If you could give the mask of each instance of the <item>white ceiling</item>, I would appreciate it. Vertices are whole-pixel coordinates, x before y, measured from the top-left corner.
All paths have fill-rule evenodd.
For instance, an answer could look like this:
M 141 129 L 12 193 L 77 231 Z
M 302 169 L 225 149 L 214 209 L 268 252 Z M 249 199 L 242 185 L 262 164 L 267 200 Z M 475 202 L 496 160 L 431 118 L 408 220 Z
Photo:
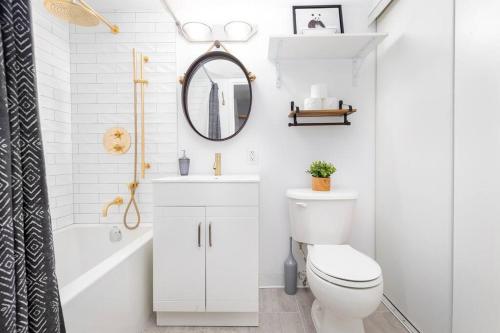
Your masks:
M 226 8 L 238 9 L 239 7 L 243 11 L 248 7 L 252 7 L 257 3 L 268 4 L 272 1 L 272 6 L 288 5 L 290 6 L 299 3 L 302 5 L 313 4 L 327 4 L 332 2 L 332 0 L 305 0 L 299 1 L 295 0 L 167 0 L 174 11 L 179 10 L 196 12 L 196 9 L 200 7 L 206 8 L 207 1 L 212 5 L 215 11 Z M 87 0 L 94 8 L 102 11 L 125 10 L 123 11 L 134 10 L 164 10 L 159 0 Z M 361 3 L 373 0 L 337 0 L 333 3 Z
M 159 0 L 86 0 L 90 5 L 97 10 L 102 11 L 126 10 L 124 11 L 132 10 L 158 10 L 162 9 L 162 7 Z

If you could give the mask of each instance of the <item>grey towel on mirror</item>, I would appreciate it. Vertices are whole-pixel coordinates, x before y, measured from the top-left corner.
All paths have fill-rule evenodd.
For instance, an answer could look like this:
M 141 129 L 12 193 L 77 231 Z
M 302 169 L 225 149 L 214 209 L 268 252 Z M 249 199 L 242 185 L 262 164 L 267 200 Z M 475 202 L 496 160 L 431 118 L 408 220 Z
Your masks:
M 209 104 L 209 123 L 208 134 L 210 139 L 220 139 L 221 137 L 220 121 L 219 106 L 219 100 L 218 93 L 219 89 L 217 83 L 213 83 L 210 91 Z

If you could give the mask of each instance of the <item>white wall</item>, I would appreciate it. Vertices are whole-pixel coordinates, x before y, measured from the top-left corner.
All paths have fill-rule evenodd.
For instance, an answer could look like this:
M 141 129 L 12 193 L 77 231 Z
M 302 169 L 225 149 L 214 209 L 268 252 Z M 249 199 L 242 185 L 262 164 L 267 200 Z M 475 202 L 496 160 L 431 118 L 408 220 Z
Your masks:
M 113 36 L 103 24 L 92 28 L 71 25 L 50 15 L 45 9 L 42 1 L 33 1 L 34 34 L 39 100 L 46 164 L 49 198 L 54 229 L 74 223 L 121 222 L 124 208 L 111 208 L 109 218 L 100 217 L 102 206 L 120 194 L 127 200 L 129 196 L 127 186 L 132 179 L 132 149 L 124 156 L 107 155 L 102 146 L 102 135 L 107 128 L 122 125 L 132 133 L 132 91 L 131 52 L 132 46 L 148 54 L 151 60 L 145 69 L 150 83 L 146 90 L 147 152 L 152 168 L 138 190 L 138 198 L 144 222 L 151 222 L 152 201 L 150 179 L 168 173 L 176 173 L 177 137 L 175 46 L 175 30 L 171 18 L 162 11 L 148 11 L 144 10 L 104 13 L 111 21 L 120 25 L 121 33 Z M 153 3 L 143 8 L 154 7 Z
M 71 47 L 71 79 L 72 97 L 74 206 L 76 223 L 121 223 L 129 195 L 128 185 L 133 179 L 133 144 L 125 155 L 113 155 L 106 152 L 103 146 L 103 135 L 106 130 L 113 127 L 124 127 L 133 136 L 134 130 L 133 121 L 132 47 L 149 56 L 150 60 L 144 67 L 145 77 L 150 82 L 145 89 L 146 153 L 146 162 L 151 163 L 151 169 L 147 170 L 145 179 L 139 179 L 138 200 L 143 223 L 152 222 L 152 188 L 150 180 L 169 173 L 175 173 L 177 169 L 176 87 L 175 26 L 169 16 L 162 11 L 157 12 L 143 11 L 126 11 L 102 12 L 102 14 L 120 27 L 121 32 L 115 36 L 103 25 L 91 28 L 72 25 L 70 37 Z M 119 194 L 126 200 L 124 205 L 110 208 L 108 217 L 103 217 L 100 212 L 105 204 L 112 201 Z M 129 215 L 131 225 L 137 221 L 133 209 Z M 140 154 L 139 156 L 138 170 L 140 178 Z
M 500 331 L 500 317 L 498 311 L 500 307 L 500 264 L 498 259 L 500 251 L 500 207 L 497 202 L 500 197 L 500 178 L 498 174 L 500 167 L 500 133 L 499 129 L 500 117 L 498 110 L 500 106 L 499 88 L 500 84 L 500 60 L 499 56 L 500 49 L 498 12 L 500 11 L 500 3 L 496 1 L 482 0 L 456 0 L 456 39 L 455 114 L 455 211 L 454 234 L 454 266 L 453 333 L 487 333 Z
M 234 19 L 245 19 L 259 27 L 259 33 L 248 43 L 227 45 L 230 51 L 241 60 L 248 69 L 257 75 L 257 79 L 253 84 L 253 107 L 248 123 L 239 135 L 229 141 L 216 143 L 205 140 L 192 131 L 185 118 L 180 103 L 178 120 L 179 149 L 185 149 L 191 160 L 191 173 L 213 173 L 212 167 L 215 152 L 222 152 L 222 172 L 227 174 L 244 173 L 260 173 L 262 181 L 261 205 L 260 262 L 261 285 L 283 285 L 283 262 L 286 257 L 288 247 L 289 225 L 285 192 L 288 187 L 310 187 L 310 177 L 305 172 L 311 161 L 321 159 L 333 161 L 339 170 L 334 179 L 336 185 L 357 189 L 360 193 L 352 239 L 353 246 L 373 257 L 374 251 L 374 65 L 373 55 L 366 60 L 363 66 L 359 86 L 351 86 L 351 66 L 349 61 L 322 61 L 282 64 L 282 89 L 275 88 L 275 68 L 267 58 L 269 35 L 292 33 L 292 1 L 212 1 L 208 4 L 201 0 L 187 2 L 179 0 L 169 1 L 181 21 L 196 20 L 200 19 L 210 23 L 224 23 Z M 335 126 L 300 128 L 287 126 L 290 101 L 294 100 L 300 103 L 309 93 L 309 85 L 319 82 L 329 83 L 331 93 L 358 107 L 359 112 L 351 118 L 353 125 L 349 127 Z M 344 19 L 346 32 L 367 31 L 366 16 L 369 4 L 365 1 L 344 1 Z M 193 60 L 207 50 L 207 44 L 190 44 L 178 37 L 177 51 L 178 73 L 183 74 Z M 259 165 L 249 165 L 246 154 L 250 148 L 257 151 Z M 308 1 L 303 3 L 331 3 L 327 1 Z M 178 86 L 178 99 L 180 99 L 180 86 Z
M 283 85 L 280 90 L 275 87 L 274 67 L 267 58 L 268 35 L 292 32 L 292 0 L 267 1 L 219 0 L 209 2 L 198 0 L 188 2 L 175 0 L 170 2 L 182 21 L 199 19 L 213 23 L 227 22 L 233 19 L 245 19 L 259 26 L 259 32 L 249 43 L 228 45 L 229 49 L 258 77 L 254 85 L 254 103 L 249 122 L 243 131 L 234 139 L 221 143 L 209 142 L 197 136 L 188 126 L 178 102 L 178 112 L 172 113 L 170 98 L 163 123 L 149 125 L 152 136 L 148 141 L 157 145 L 149 150 L 153 165 L 162 165 L 155 175 L 164 175 L 177 171 L 177 150 L 186 149 L 191 161 L 191 173 L 211 173 L 214 152 L 223 152 L 223 173 L 260 173 L 262 180 L 261 243 L 261 285 L 282 285 L 282 264 L 287 254 L 289 226 L 285 192 L 288 187 L 310 187 L 310 178 L 304 171 L 314 159 L 332 160 L 339 168 L 334 180 L 337 185 L 357 189 L 360 193 L 352 239 L 353 246 L 369 255 L 374 256 L 374 112 L 375 76 L 374 55 L 370 56 L 363 65 L 358 87 L 351 86 L 351 64 L 347 61 L 317 61 L 313 63 L 283 64 Z M 130 92 L 123 87 L 125 77 L 105 83 L 105 77 L 126 71 L 130 46 L 155 45 L 159 40 L 147 40 L 149 33 L 141 32 L 143 39 L 126 30 L 114 38 L 101 27 L 97 30 L 78 28 L 72 32 L 72 70 L 74 133 L 75 222 L 120 222 L 122 209 L 112 208 L 113 214 L 109 220 L 100 219 L 98 215 L 103 204 L 119 193 L 127 197 L 126 185 L 130 180 L 130 153 L 121 159 L 104 153 L 100 143 L 104 129 L 116 125 L 130 126 Z M 353 125 L 349 127 L 287 128 L 290 100 L 301 101 L 309 94 L 309 85 L 322 81 L 330 85 L 331 93 L 356 106 L 359 112 L 351 117 Z M 105 14 L 126 29 L 136 29 L 132 21 L 108 13 L 114 9 L 139 11 L 157 9 L 159 18 L 165 14 L 157 1 L 145 0 L 140 2 L 107 1 L 91 3 L 99 9 L 106 9 Z M 363 0 L 343 1 L 346 32 L 367 31 L 366 16 L 369 4 Z M 189 44 L 178 37 L 177 44 L 177 74 L 182 74 L 191 62 L 208 48 L 208 44 Z M 155 69 L 162 73 L 148 73 L 151 79 L 166 80 L 167 96 L 176 88 L 179 102 L 180 86 L 174 87 L 174 65 L 169 58 L 168 63 Z M 150 195 L 147 183 L 140 205 L 148 219 L 150 211 Z M 247 149 L 257 150 L 259 163 L 255 165 L 247 164 Z M 111 56 L 112 64 L 104 63 L 107 54 Z M 161 142 L 153 141 L 158 133 L 162 133 Z M 169 36 L 160 41 L 168 44 L 173 41 Z M 302 2 L 328 4 L 326 0 Z M 127 108 L 116 107 L 127 103 Z
M 45 158 L 50 210 L 52 218 L 52 225 L 54 229 L 63 227 L 73 222 L 73 203 L 71 129 L 70 59 L 69 40 L 69 24 L 56 19 L 48 14 L 43 7 L 43 1 L 32 1 L 33 26 L 34 30 L 35 60 L 37 75 L 38 99 Z
M 376 257 L 383 269 L 385 294 L 395 305 L 422 333 L 444 333 L 451 332 L 452 270 L 452 194 L 453 170 L 452 166 L 453 78 L 453 0 L 427 1 L 395 1 L 379 20 L 377 28 L 379 32 L 388 32 L 390 37 L 379 46 L 377 64 L 376 169 Z M 469 311 L 475 305 L 468 304 Z

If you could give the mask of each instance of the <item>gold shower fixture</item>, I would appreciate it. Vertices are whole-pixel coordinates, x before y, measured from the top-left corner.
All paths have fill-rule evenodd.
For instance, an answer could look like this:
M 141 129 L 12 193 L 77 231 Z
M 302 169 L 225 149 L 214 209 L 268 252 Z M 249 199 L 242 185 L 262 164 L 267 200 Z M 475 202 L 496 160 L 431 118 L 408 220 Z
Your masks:
M 138 57 L 136 50 L 132 49 L 133 69 L 133 85 L 134 107 L 134 149 L 133 180 L 129 184 L 130 198 L 125 210 L 123 221 L 126 228 L 130 230 L 136 229 L 140 224 L 141 220 L 141 216 L 136 199 L 136 191 L 139 186 L 138 177 L 138 171 L 137 167 L 138 161 L 138 122 L 139 104 L 140 102 L 141 121 L 141 177 L 144 178 L 146 169 L 150 169 L 150 164 L 145 162 L 145 124 L 144 89 L 148 82 L 144 77 L 144 65 L 149 61 L 148 57 L 140 53 Z M 137 220 L 134 225 L 128 225 L 128 214 L 132 206 L 135 211 Z M 137 57 L 139 60 L 139 75 L 137 75 Z M 138 87 L 139 85 L 140 101 L 138 98 Z
M 102 211 L 102 215 L 103 217 L 107 217 L 108 215 L 108 211 L 111 206 L 115 205 L 119 206 L 123 204 L 123 199 L 121 196 L 117 196 L 117 197 L 107 204 L 105 206 Z
M 118 26 L 110 22 L 95 10 L 84 0 L 44 0 L 44 6 L 51 14 L 70 23 L 82 26 L 96 26 L 101 22 L 108 26 L 113 34 L 116 34 L 120 31 Z
M 114 127 L 107 130 L 104 135 L 103 140 L 103 144 L 107 152 L 111 154 L 124 154 L 130 149 L 131 141 L 130 134 L 123 128 L 118 127 Z
M 150 169 L 151 165 L 145 161 L 145 115 L 144 88 L 149 82 L 144 79 L 144 65 L 149 61 L 149 57 L 144 55 L 140 52 L 139 59 L 139 77 L 137 77 L 136 72 L 136 61 L 134 60 L 133 72 L 134 78 L 134 88 L 139 84 L 140 96 L 141 120 L 141 178 L 145 178 L 146 169 Z M 137 99 L 134 102 L 136 109 L 137 107 Z M 136 94 L 136 92 L 133 93 Z

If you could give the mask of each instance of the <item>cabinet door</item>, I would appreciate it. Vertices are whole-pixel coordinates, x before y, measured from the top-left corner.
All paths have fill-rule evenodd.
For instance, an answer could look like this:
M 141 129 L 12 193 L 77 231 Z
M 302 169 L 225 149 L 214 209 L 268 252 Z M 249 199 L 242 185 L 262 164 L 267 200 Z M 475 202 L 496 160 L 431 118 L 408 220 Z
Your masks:
M 258 312 L 258 257 L 259 253 L 258 238 L 258 207 L 207 207 L 206 226 L 207 239 L 206 248 L 206 312 Z
M 187 311 L 192 312 L 205 311 L 205 207 L 156 207 L 154 221 L 154 288 L 155 292 L 154 311 Z

